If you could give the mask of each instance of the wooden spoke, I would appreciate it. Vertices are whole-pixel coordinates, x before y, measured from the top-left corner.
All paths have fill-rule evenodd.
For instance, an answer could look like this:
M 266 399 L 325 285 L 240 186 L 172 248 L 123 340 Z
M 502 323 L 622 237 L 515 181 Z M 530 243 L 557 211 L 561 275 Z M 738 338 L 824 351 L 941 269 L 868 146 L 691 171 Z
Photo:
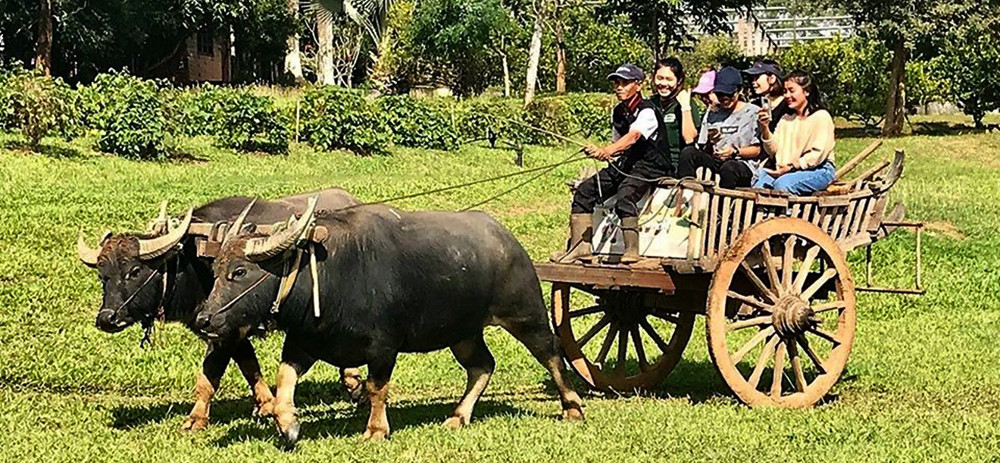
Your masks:
M 740 362 L 742 359 L 750 350 L 769 336 L 774 333 L 774 327 L 768 327 L 761 330 L 755 335 L 732 356 L 732 362 L 734 365 Z
M 782 275 L 781 284 L 786 290 L 786 292 L 790 290 L 792 286 L 792 274 L 793 270 L 792 268 L 794 261 L 794 251 L 796 238 L 794 235 L 790 235 L 785 241 L 784 257 L 782 263 Z
M 617 323 L 612 323 L 594 363 L 604 366 L 605 360 L 609 352 L 618 330 Z
M 836 339 L 834 335 L 828 332 L 816 327 L 809 327 L 808 331 L 834 344 L 834 346 L 839 345 L 840 341 Z
M 819 357 L 811 347 L 805 337 L 801 335 L 797 337 L 797 342 L 801 345 L 802 349 L 810 358 L 821 374 L 826 374 L 826 369 Z
M 775 349 L 776 344 L 779 340 L 779 336 L 776 335 L 771 337 L 768 342 L 761 351 L 754 369 L 748 381 L 751 387 L 755 389 L 759 383 L 762 374 Z
M 794 285 L 795 291 L 801 293 L 808 275 L 810 274 L 812 265 L 821 250 L 820 246 L 812 246 L 807 252 L 799 271 L 795 278 Z
M 768 316 L 761 316 L 735 322 L 727 326 L 729 332 L 754 326 L 759 326 L 769 324 L 772 322 L 772 318 L 769 314 Z
M 781 286 L 777 271 L 774 265 L 773 258 L 774 257 L 772 252 L 769 240 L 764 240 L 761 249 L 766 270 L 768 275 L 770 286 L 773 292 L 779 296 L 784 295 L 780 289 Z
M 624 372 L 627 356 L 628 341 L 629 335 L 629 330 L 623 327 L 619 331 L 618 351 L 617 362 L 614 370 L 617 372 Z
M 638 362 L 641 371 L 644 371 L 648 368 L 649 364 L 645 354 L 643 345 L 638 325 L 632 325 L 631 334 L 636 352 Z
M 832 310 L 838 309 L 842 309 L 846 307 L 846 302 L 842 300 L 822 304 L 812 307 L 813 313 L 820 313 Z
M 742 261 L 740 267 L 743 272 L 760 291 L 763 295 L 769 299 L 771 303 L 776 303 L 778 299 L 771 289 L 767 287 L 755 272 L 754 272 L 746 261 Z
M 602 312 L 606 310 L 605 306 L 597 305 L 591 307 L 568 312 L 570 319 L 591 314 Z
M 607 325 L 611 322 L 609 315 L 605 315 L 584 334 L 578 341 L 579 346 L 582 348 L 596 335 Z
M 645 318 L 639 320 L 640 325 L 649 335 L 657 345 L 661 352 L 666 353 L 669 349 L 668 345 L 649 323 Z
M 740 294 L 731 290 L 727 292 L 728 297 L 738 300 L 746 304 L 757 308 L 766 312 L 770 313 L 771 311 L 769 306 L 751 297 Z
M 800 392 L 805 391 L 806 384 L 807 384 L 805 379 L 798 350 L 796 346 L 796 342 L 793 340 L 787 343 L 788 352 L 789 352 L 790 361 L 793 371 L 796 389 Z
M 834 268 L 828 268 L 814 283 L 801 294 L 801 298 L 808 301 L 823 285 L 837 274 L 837 270 Z
M 779 342 L 775 355 L 772 382 L 770 395 L 776 400 L 780 399 L 782 390 L 782 384 L 784 373 L 784 361 L 786 350 L 786 346 L 785 342 Z

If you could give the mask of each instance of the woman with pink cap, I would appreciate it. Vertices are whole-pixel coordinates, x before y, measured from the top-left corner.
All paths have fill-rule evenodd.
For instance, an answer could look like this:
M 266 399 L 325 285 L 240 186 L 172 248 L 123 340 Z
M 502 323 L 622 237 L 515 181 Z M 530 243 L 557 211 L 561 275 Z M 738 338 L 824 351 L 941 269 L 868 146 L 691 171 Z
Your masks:
M 714 84 L 716 76 L 716 71 L 713 69 L 709 69 L 701 75 L 701 76 L 696 87 L 691 90 L 691 94 L 697 97 L 706 107 L 706 109 L 710 110 L 718 106 L 718 102 L 714 95 Z

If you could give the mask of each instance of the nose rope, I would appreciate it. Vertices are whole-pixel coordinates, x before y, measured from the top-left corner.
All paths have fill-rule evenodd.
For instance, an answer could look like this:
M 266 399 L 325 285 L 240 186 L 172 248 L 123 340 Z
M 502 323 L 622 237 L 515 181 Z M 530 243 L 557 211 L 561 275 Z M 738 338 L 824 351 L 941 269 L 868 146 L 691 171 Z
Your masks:
M 233 305 L 244 297 L 263 283 L 270 275 L 264 275 L 252 285 L 220 309 L 215 315 L 221 314 L 231 309 Z
M 128 305 L 150 282 L 155 276 L 161 272 L 162 267 L 160 267 L 150 274 L 150 275 L 136 291 L 131 294 L 132 295 L 114 311 L 116 313 Z

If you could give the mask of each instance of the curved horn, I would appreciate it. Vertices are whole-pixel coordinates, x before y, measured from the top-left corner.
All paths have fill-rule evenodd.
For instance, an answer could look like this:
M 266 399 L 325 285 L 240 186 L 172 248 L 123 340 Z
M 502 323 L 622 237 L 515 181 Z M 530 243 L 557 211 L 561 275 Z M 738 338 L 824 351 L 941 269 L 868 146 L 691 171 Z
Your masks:
M 177 228 L 162 236 L 156 238 L 144 240 L 139 239 L 139 258 L 143 260 L 150 260 L 161 256 L 177 245 L 185 236 L 192 221 L 193 215 L 193 207 L 187 213 L 181 224 Z
M 233 223 L 230 227 L 225 236 L 223 241 L 226 241 L 232 238 L 234 238 L 240 233 L 240 229 L 243 228 L 245 220 L 256 201 L 256 197 L 250 201 L 250 202 Z
M 96 267 L 101 250 L 90 248 L 88 244 L 86 243 L 83 231 L 81 229 L 78 236 L 77 247 L 78 256 L 85 265 L 92 267 Z M 108 230 L 104 232 L 100 241 L 100 247 L 112 236 L 112 232 Z
M 147 227 L 147 231 L 153 234 L 167 233 L 168 229 L 169 218 L 167 212 L 168 201 L 164 200 L 160 205 L 158 217 L 150 222 Z
M 85 240 L 83 231 L 80 230 L 77 243 L 77 251 L 80 259 L 86 266 L 95 267 L 97 266 L 98 257 L 100 253 L 100 249 L 94 249 L 89 247 Z
M 289 227 L 275 234 L 265 238 L 252 238 L 247 241 L 244 249 L 246 258 L 252 261 L 261 261 L 269 259 L 280 254 L 294 245 L 302 237 L 303 233 L 313 220 L 317 201 L 317 197 L 311 197 L 308 202 L 307 208 L 298 221 L 294 223 Z

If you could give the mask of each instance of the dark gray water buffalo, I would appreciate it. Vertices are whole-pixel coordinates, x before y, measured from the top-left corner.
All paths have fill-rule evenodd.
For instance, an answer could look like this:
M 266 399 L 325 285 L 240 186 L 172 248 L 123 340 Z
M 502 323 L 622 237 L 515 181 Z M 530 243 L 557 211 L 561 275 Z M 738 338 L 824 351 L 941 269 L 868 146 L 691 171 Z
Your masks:
M 143 236 L 132 234 L 105 236 L 99 249 L 90 249 L 81 236 L 78 242 L 78 255 L 84 263 L 97 269 L 103 288 L 102 305 L 95 326 L 109 333 L 119 332 L 137 322 L 149 327 L 156 318 L 183 323 L 193 329 L 196 308 L 207 296 L 212 284 L 211 259 L 197 257 L 193 237 L 186 234 L 189 222 L 233 222 L 253 199 L 244 197 L 230 197 L 217 200 L 192 210 L 181 224 L 172 231 L 156 236 Z M 273 397 L 267 383 L 262 377 L 254 349 L 249 340 L 225 346 L 209 344 L 196 384 L 196 404 L 182 428 L 186 430 L 203 429 L 208 423 L 210 401 L 231 359 L 235 361 L 251 387 L 256 404 L 255 413 L 270 414 L 273 404 Z M 357 200 L 341 189 L 328 189 L 321 192 L 294 196 L 272 201 L 257 201 L 246 221 L 253 223 L 271 223 L 283 221 L 292 214 L 305 208 L 307 198 L 319 195 L 318 208 L 332 210 L 358 204 Z M 354 396 L 361 395 L 361 380 L 357 369 L 340 371 L 345 385 Z
M 583 420 L 581 400 L 568 384 L 555 335 L 551 332 L 538 280 L 528 254 L 504 227 L 484 213 L 400 212 L 384 206 L 360 206 L 338 211 L 322 212 L 315 215 L 315 225 L 327 228 L 328 236 L 319 244 L 297 245 L 310 222 L 311 210 L 284 232 L 267 237 L 256 233 L 227 238 L 213 266 L 216 278 L 211 294 L 202 306 L 196 323 L 207 338 L 226 344 L 240 344 L 263 323 L 273 323 L 286 334 L 277 380 L 277 395 L 274 411 L 279 429 L 290 444 L 298 440 L 299 426 L 293 403 L 294 384 L 318 359 L 343 368 L 368 364 L 367 391 L 372 410 L 363 437 L 380 440 L 390 433 L 386 412 L 387 386 L 399 352 L 429 352 L 448 347 L 467 372 L 467 390 L 445 425 L 456 428 L 469 423 L 474 405 L 487 385 L 496 363 L 482 337 L 485 326 L 500 325 L 523 343 L 552 376 L 559 393 L 565 420 Z M 272 310 L 287 263 L 303 248 L 302 269 L 276 314 Z M 318 260 L 319 317 L 315 314 L 309 252 Z

